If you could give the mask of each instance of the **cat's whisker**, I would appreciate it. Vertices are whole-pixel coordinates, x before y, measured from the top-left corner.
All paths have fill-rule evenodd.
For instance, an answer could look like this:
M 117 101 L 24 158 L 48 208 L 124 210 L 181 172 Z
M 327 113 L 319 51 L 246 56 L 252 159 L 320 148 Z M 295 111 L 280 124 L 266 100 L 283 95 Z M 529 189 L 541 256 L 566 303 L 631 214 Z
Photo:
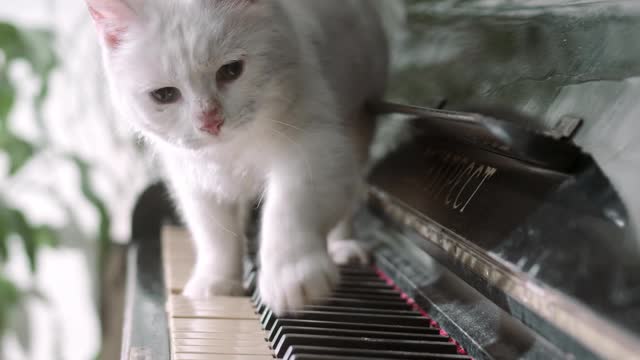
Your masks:
M 275 129 L 271 128 L 269 129 L 272 131 L 276 134 L 281 136 L 293 144 L 301 149 L 303 153 L 303 157 L 307 170 L 307 175 L 310 181 L 312 181 L 313 180 L 312 169 L 309 162 L 307 158 L 304 154 L 305 147 L 304 147 L 300 144 L 285 134 Z
M 258 200 L 258 202 L 256 206 L 256 209 L 260 208 L 261 205 L 264 200 L 266 193 L 266 186 L 262 191 Z
M 237 233 L 229 229 L 222 224 L 214 218 L 212 218 L 213 222 L 220 227 L 220 228 L 229 233 L 235 237 L 238 238 L 240 237 Z
M 275 122 L 279 124 L 281 124 L 294 129 L 301 131 L 303 131 L 303 129 L 301 128 L 288 123 L 276 120 L 272 120 Z

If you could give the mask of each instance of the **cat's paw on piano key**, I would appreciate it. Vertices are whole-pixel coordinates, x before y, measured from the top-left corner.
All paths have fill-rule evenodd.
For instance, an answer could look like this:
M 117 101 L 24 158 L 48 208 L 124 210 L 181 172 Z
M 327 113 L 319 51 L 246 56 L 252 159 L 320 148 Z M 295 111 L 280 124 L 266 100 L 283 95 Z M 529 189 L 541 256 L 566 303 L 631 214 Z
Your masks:
M 262 265 L 259 277 L 259 288 L 262 300 L 268 305 L 275 314 L 280 315 L 299 310 L 304 306 L 310 304 L 315 300 L 329 296 L 339 281 L 339 273 L 336 266 L 327 254 L 320 254 L 313 256 L 304 256 L 285 263 L 267 263 Z
M 333 240 L 329 242 L 328 248 L 331 257 L 336 264 L 341 265 L 368 265 L 370 261 L 370 257 L 369 250 L 360 242 L 356 240 Z
M 216 296 L 242 296 L 245 291 L 242 282 L 233 280 L 215 278 L 203 276 L 193 276 L 186 285 L 183 291 L 184 296 L 191 299 L 209 299 Z

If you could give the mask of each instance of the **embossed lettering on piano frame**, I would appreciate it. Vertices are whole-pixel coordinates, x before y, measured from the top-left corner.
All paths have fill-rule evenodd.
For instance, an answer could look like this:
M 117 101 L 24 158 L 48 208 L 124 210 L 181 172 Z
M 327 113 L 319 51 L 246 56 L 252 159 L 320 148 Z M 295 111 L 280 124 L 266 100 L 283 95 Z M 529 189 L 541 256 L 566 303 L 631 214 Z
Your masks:
M 463 214 L 482 188 L 498 174 L 498 169 L 489 165 L 480 163 L 472 160 L 464 156 L 441 150 L 431 149 L 427 149 L 424 154 L 427 176 L 427 181 L 425 188 L 432 199 L 443 201 L 445 206 Z

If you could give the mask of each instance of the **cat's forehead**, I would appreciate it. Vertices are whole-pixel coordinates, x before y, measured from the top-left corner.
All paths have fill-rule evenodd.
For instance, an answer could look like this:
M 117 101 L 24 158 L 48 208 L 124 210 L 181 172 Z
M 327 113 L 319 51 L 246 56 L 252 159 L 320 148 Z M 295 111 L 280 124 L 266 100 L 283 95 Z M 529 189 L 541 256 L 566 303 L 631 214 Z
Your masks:
M 147 30 L 156 43 L 171 60 L 187 61 L 190 65 L 200 67 L 215 66 L 226 58 L 240 56 L 251 32 L 251 18 L 246 16 L 242 9 L 229 5 L 230 1 L 216 1 L 190 0 L 177 6 L 160 8 L 161 16 L 153 16 L 149 22 Z

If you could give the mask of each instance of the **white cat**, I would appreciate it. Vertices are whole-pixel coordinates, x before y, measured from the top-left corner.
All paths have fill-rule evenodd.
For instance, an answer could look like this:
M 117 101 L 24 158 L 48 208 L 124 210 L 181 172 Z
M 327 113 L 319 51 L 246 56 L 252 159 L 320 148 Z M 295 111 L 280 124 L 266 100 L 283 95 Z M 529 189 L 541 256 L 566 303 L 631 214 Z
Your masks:
M 316 298 L 328 295 L 338 280 L 338 273 L 330 252 L 336 261 L 365 260 L 362 250 L 351 239 L 350 215 L 359 192 L 373 121 L 364 111 L 364 102 L 383 96 L 388 66 L 387 41 L 373 0 L 86 0 L 100 35 L 106 72 L 115 105 L 157 152 L 197 248 L 197 263 L 184 293 L 193 298 L 240 294 L 243 290 L 241 281 L 244 227 L 247 207 L 255 198 L 264 197 L 261 237 L 259 287 L 264 301 L 278 314 L 297 309 Z

